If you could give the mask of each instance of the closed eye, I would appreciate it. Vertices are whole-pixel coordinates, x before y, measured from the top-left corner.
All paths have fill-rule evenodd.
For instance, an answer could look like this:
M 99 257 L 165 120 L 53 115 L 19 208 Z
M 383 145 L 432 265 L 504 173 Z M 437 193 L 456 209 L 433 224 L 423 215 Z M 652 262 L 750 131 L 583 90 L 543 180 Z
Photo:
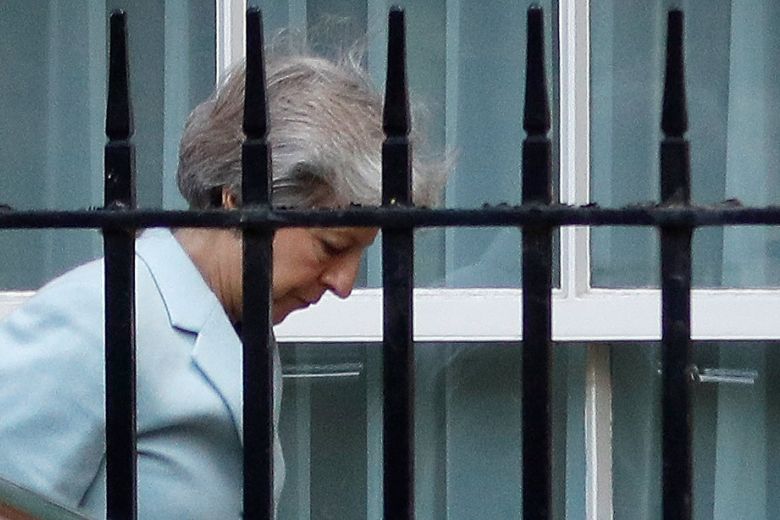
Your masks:
M 332 256 L 337 256 L 343 253 L 347 248 L 343 247 L 342 245 L 333 243 L 323 239 L 320 240 L 323 250 L 327 255 Z

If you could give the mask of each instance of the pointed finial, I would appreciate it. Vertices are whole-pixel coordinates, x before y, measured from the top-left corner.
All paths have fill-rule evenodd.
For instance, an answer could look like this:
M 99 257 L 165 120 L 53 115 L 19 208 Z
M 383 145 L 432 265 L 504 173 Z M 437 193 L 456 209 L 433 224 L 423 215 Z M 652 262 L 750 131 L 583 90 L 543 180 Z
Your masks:
M 115 10 L 110 17 L 108 87 L 106 121 L 106 134 L 110 140 L 127 140 L 133 134 L 132 117 L 132 110 L 130 102 L 129 90 L 126 15 L 123 11 Z
M 526 85 L 523 128 L 530 135 L 546 134 L 550 128 L 550 115 L 545 68 L 544 47 L 544 20 L 542 8 L 535 4 L 527 10 L 527 45 L 526 68 Z
M 387 69 L 385 95 L 385 100 L 383 116 L 383 127 L 386 135 L 408 135 L 410 128 L 410 115 L 407 88 L 405 38 L 405 24 L 404 11 L 395 5 L 389 12 Z
M 262 15 L 259 9 L 252 7 L 247 10 L 246 17 L 246 61 L 245 96 L 243 126 L 244 132 L 248 138 L 260 138 L 266 135 L 268 127 L 268 113 L 265 86 L 265 75 L 263 41 L 263 30 Z
M 681 10 L 671 10 L 668 15 L 666 66 L 663 102 L 662 123 L 661 127 L 665 135 L 672 137 L 682 137 L 688 127 L 684 72 L 684 59 L 683 36 L 684 16 Z

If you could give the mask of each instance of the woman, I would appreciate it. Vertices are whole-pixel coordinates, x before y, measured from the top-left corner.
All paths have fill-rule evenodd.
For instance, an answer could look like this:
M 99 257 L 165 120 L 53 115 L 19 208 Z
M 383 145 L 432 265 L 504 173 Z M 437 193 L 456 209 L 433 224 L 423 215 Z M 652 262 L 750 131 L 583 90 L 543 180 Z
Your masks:
M 139 518 L 238 518 L 241 510 L 242 441 L 241 408 L 241 344 L 234 327 L 242 321 L 241 240 L 237 230 L 201 229 L 157 230 L 146 231 L 137 241 L 136 280 L 138 479 Z M 50 283 L 0 326 L 0 475 L 93 517 L 105 517 L 105 483 L 103 385 L 103 288 L 101 260 L 79 267 Z M 273 203 L 278 206 L 306 208 L 377 204 L 380 199 L 381 102 L 362 70 L 349 60 L 337 63 L 308 56 L 270 58 L 266 71 L 273 159 Z M 243 92 L 244 74 L 240 69 L 231 74 L 211 98 L 192 111 L 181 142 L 178 185 L 191 208 L 240 207 Z M 363 250 L 375 239 L 376 228 L 324 228 L 320 229 L 281 229 L 275 233 L 272 290 L 272 320 L 278 324 L 291 312 L 315 304 L 327 290 L 343 298 L 351 293 Z M 435 202 L 442 176 L 434 169 L 415 166 L 415 202 L 426 206 Z M 278 437 L 275 446 L 277 503 L 285 472 Z M 277 352 L 275 368 L 275 423 L 279 416 L 281 377 Z

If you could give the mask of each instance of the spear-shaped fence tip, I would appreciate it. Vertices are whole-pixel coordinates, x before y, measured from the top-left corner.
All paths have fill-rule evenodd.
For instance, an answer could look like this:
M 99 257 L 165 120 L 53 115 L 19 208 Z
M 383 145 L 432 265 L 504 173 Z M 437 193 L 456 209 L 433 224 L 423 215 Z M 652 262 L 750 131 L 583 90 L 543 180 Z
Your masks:
M 384 111 L 383 116 L 383 127 L 386 135 L 408 135 L 410 128 L 410 115 L 407 88 L 405 38 L 405 19 L 403 9 L 394 5 L 390 10 L 388 20 L 388 45 L 387 68 Z
M 523 128 L 530 135 L 544 135 L 550 130 L 550 114 L 545 69 L 544 46 L 544 20 L 542 7 L 534 3 L 527 11 L 527 44 L 526 67 L 526 85 Z
M 245 97 L 243 127 L 244 132 L 248 138 L 258 138 L 266 136 L 268 125 L 268 115 L 265 85 L 264 54 L 263 45 L 263 25 L 261 11 L 255 7 L 250 7 L 246 14 L 246 60 Z
M 666 66 L 663 102 L 662 129 L 666 136 L 675 137 L 682 137 L 688 126 L 684 72 L 684 57 L 683 34 L 684 18 L 682 10 L 670 10 L 668 16 Z
M 110 18 L 108 87 L 106 119 L 106 134 L 110 140 L 124 140 L 129 139 L 133 132 L 132 119 L 132 112 L 129 91 L 126 14 L 120 10 L 112 11 Z

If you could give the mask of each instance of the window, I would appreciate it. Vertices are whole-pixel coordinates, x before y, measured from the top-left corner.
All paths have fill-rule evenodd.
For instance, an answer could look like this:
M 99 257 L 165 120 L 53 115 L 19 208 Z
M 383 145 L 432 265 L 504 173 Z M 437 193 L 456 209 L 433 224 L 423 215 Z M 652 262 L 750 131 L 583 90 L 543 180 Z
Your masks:
M 779 333 L 771 316 L 778 308 L 777 229 L 766 227 L 697 229 L 693 245 L 693 309 L 694 360 L 699 369 L 719 374 L 694 386 L 694 518 L 772 518 L 779 510 L 767 493 L 776 476 L 770 455 L 776 447 L 771 386 L 777 375 L 773 362 Z M 739 0 L 715 2 L 685 1 L 687 86 L 689 106 L 693 200 L 704 205 L 734 198 L 752 207 L 776 204 L 778 193 L 777 158 L 767 145 L 779 127 L 775 112 L 778 92 L 770 74 L 776 50 L 777 9 L 771 2 L 758 2 L 747 9 Z M 590 2 L 590 192 L 592 199 L 610 207 L 657 199 L 659 120 L 666 2 Z M 658 351 L 654 336 L 641 333 L 625 336 L 626 342 L 610 345 L 612 389 L 612 495 L 615 518 L 656 518 L 660 513 L 660 440 L 658 396 Z M 646 297 L 657 298 L 658 242 L 653 230 L 606 228 L 591 231 L 591 293 L 625 300 L 621 316 L 634 315 L 632 304 Z
M 186 3 L 137 0 L 97 2 L 24 1 L 14 0 L 3 3 L 2 26 L 3 30 L 2 61 L 6 72 L 0 82 L 0 110 L 5 116 L 0 126 L 2 176 L 0 180 L 0 200 L 17 209 L 76 209 L 102 205 L 103 146 L 105 141 L 106 40 L 108 13 L 120 7 L 129 12 L 131 90 L 134 102 L 137 187 L 140 207 L 183 207 L 175 182 L 179 140 L 185 119 L 190 110 L 213 90 L 215 74 L 215 9 L 213 0 L 201 0 Z M 0 289 L 30 291 L 69 268 L 101 254 L 101 238 L 97 231 L 43 231 L 4 231 L 0 236 Z
M 553 403 L 566 419 L 553 442 L 567 457 L 556 460 L 557 477 L 581 487 L 558 486 L 556 507 L 570 518 L 655 518 L 660 506 L 657 342 L 660 337 L 660 292 L 657 288 L 658 248 L 655 229 L 563 228 L 559 236 L 559 277 L 554 302 L 554 336 L 558 343 L 556 361 L 568 367 L 567 388 L 583 398 Z M 693 331 L 699 368 L 736 371 L 737 378 L 702 381 L 695 389 L 696 518 L 727 518 L 751 508 L 757 518 L 771 518 L 773 509 L 768 490 L 775 477 L 766 454 L 774 447 L 771 395 L 765 389 L 775 376 L 769 353 L 780 331 L 772 318 L 778 305 L 774 228 L 698 229 L 694 245 Z M 561 2 L 545 3 L 554 120 L 552 136 L 558 145 L 559 199 L 562 203 L 619 206 L 658 199 L 658 149 L 666 2 Z M 498 8 L 467 1 L 445 1 L 421 6 L 408 2 L 410 85 L 414 95 L 434 93 L 433 112 L 443 100 L 443 149 L 455 149 L 459 161 L 447 190 L 447 207 L 467 207 L 519 195 L 518 179 L 520 107 L 523 44 L 524 5 Z M 687 74 L 695 202 L 707 205 L 734 197 L 749 205 L 767 205 L 778 198 L 772 142 L 775 87 L 771 80 L 775 8 L 767 2 L 749 12 L 736 1 L 722 1 L 715 14 L 709 2 L 685 2 Z M 473 368 L 503 342 L 520 340 L 519 235 L 515 230 L 448 231 L 434 244 L 418 241 L 417 252 L 427 260 L 443 254 L 443 280 L 431 279 L 426 265 L 416 265 L 415 336 L 419 342 L 417 371 L 430 372 L 429 362 L 444 372 L 459 360 L 454 345 L 467 345 Z M 333 300 L 287 321 L 277 330 L 279 337 L 313 346 L 319 342 L 379 341 L 381 332 L 380 292 L 368 287 L 344 302 Z M 369 64 L 380 81 L 382 71 L 373 65 L 372 55 L 382 57 L 385 2 L 289 2 L 287 13 L 302 27 L 314 26 L 319 12 L 363 13 L 370 35 Z M 498 479 L 474 464 L 469 491 L 445 477 L 446 499 L 432 499 L 431 465 L 418 467 L 420 508 L 439 504 L 433 517 L 468 518 L 470 513 L 457 507 L 461 494 L 497 518 L 504 514 L 468 493 Z M 760 462 L 761 474 L 744 485 L 732 485 L 746 461 Z M 443 38 L 444 48 L 437 61 L 416 74 L 416 60 L 422 53 L 433 57 Z M 445 395 L 456 394 L 465 376 L 456 370 Z M 418 459 L 435 447 L 418 431 Z M 480 376 L 486 386 L 502 363 L 495 360 Z M 439 348 L 442 353 L 437 361 L 425 361 L 420 351 Z M 378 255 L 368 259 L 367 286 L 371 284 Z M 510 387 L 494 391 L 496 404 L 512 395 Z M 462 417 L 449 415 L 443 422 L 454 431 Z M 418 409 L 418 428 L 431 433 L 421 422 L 430 407 Z M 755 424 L 755 434 L 737 431 L 736 425 Z M 475 404 L 469 410 L 478 415 L 482 408 Z
M 657 288 L 658 243 L 653 229 L 562 228 L 556 246 L 554 423 L 556 515 L 568 518 L 656 518 L 660 505 L 660 464 L 657 343 L 660 337 L 660 293 Z M 516 517 L 520 509 L 519 381 L 520 299 L 520 232 L 514 229 L 456 229 L 418 231 L 416 281 L 418 515 L 422 518 Z M 773 518 L 780 508 L 771 491 L 780 477 L 774 459 L 778 438 L 774 382 L 778 379 L 780 251 L 777 228 L 698 229 L 694 243 L 693 331 L 697 366 L 710 374 L 695 389 L 695 518 Z M 560 172 L 555 194 L 562 203 L 618 206 L 657 199 L 659 125 L 667 0 L 544 0 L 549 80 L 553 114 L 554 162 Z M 286 377 L 282 424 L 288 475 L 281 517 L 377 518 L 381 509 L 381 270 L 378 244 L 367 254 L 361 288 L 346 302 L 331 298 L 277 326 Z M 105 18 L 112 4 L 68 9 L 54 1 L 41 3 L 11 2 L 0 22 L 13 45 L 2 46 L 3 62 L 17 68 L 0 79 L 0 109 L 10 116 L 0 125 L 0 162 L 10 174 L 0 178 L 1 201 L 21 208 L 72 208 L 100 204 L 105 70 Z M 453 151 L 457 165 L 445 194 L 449 208 L 519 202 L 526 2 L 500 6 L 474 0 L 435 0 L 407 3 L 409 79 L 413 95 L 423 104 L 429 152 Z M 750 205 L 776 204 L 780 190 L 776 153 L 778 88 L 774 79 L 780 9 L 770 0 L 686 0 L 686 57 L 694 202 L 709 205 L 731 197 Z M 242 54 L 244 0 L 179 3 L 123 2 L 130 14 L 132 58 L 144 62 L 131 64 L 136 103 L 140 205 L 179 207 L 173 177 L 179 132 L 188 110 L 211 90 L 215 76 Z M 288 26 L 326 53 L 367 32 L 366 62 L 378 85 L 383 82 L 388 1 L 380 0 L 255 0 L 264 13 L 267 39 Z M 45 279 L 99 252 L 96 232 L 5 232 L 0 235 L 0 289 L 33 290 Z M 0 316 L 29 293 L 0 292 Z M 37 17 L 47 21 L 44 40 L 25 26 Z M 74 25 L 88 30 L 65 33 Z

